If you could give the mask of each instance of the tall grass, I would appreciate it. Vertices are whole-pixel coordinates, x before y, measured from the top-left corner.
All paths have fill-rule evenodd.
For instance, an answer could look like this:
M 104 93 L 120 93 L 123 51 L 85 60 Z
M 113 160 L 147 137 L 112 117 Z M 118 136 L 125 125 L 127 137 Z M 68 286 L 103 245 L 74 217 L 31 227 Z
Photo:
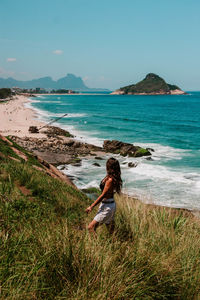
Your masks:
M 185 211 L 149 206 L 125 196 L 116 197 L 117 204 L 116 223 L 115 232 L 111 237 L 103 226 L 98 229 L 96 238 L 88 234 L 86 227 L 94 215 L 86 215 L 84 210 L 88 205 L 89 201 L 85 195 L 69 186 L 32 168 L 29 163 L 21 163 L 4 159 L 0 163 L 0 286 L 0 299 L 7 299 L 129 299 L 199 299 L 200 295 L 200 221 Z M 23 186 L 30 190 L 30 195 L 24 195 L 18 187 Z

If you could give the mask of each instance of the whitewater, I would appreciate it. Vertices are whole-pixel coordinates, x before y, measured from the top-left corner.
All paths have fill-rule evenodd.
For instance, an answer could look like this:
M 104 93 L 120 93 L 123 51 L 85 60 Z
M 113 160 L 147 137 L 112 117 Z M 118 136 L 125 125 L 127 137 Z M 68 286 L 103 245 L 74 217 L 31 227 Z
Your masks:
M 169 95 L 157 96 L 138 96 L 134 95 L 120 96 L 106 94 L 68 95 L 45 95 L 31 98 L 31 107 L 35 109 L 39 119 L 47 122 L 68 113 L 65 117 L 55 124 L 73 133 L 77 139 L 98 145 L 102 145 L 105 139 L 115 139 L 154 149 L 151 159 L 123 157 L 116 155 L 121 164 L 124 192 L 136 197 L 147 203 L 153 203 L 166 206 L 200 210 L 200 92 L 191 92 L 186 95 L 173 96 Z M 105 160 L 88 159 L 84 158 L 80 167 L 70 165 L 60 166 L 66 174 L 72 176 L 76 185 L 80 188 L 98 187 L 100 181 L 105 174 Z M 128 167 L 129 162 L 137 163 L 137 167 L 133 168 Z M 101 167 L 93 166 L 94 162 L 98 162 Z

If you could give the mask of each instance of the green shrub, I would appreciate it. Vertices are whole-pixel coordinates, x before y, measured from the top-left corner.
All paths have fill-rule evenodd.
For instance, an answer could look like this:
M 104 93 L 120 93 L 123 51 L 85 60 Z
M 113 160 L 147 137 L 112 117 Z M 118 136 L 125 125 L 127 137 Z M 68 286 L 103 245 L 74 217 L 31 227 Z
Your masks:
M 1 88 L 0 91 L 0 99 L 5 99 L 11 96 L 12 94 L 11 89 L 7 88 Z
M 147 149 L 141 148 L 139 149 L 135 152 L 134 157 L 138 157 L 147 156 L 151 155 L 151 154 Z

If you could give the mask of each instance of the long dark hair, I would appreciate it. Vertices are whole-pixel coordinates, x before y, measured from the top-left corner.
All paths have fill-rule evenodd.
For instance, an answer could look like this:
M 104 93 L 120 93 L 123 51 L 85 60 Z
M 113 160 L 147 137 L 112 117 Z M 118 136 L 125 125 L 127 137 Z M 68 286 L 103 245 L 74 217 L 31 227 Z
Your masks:
M 118 160 L 112 157 L 108 159 L 106 164 L 107 174 L 109 176 L 113 179 L 113 183 L 115 191 L 118 193 L 120 193 L 122 186 L 121 172 L 120 165 Z

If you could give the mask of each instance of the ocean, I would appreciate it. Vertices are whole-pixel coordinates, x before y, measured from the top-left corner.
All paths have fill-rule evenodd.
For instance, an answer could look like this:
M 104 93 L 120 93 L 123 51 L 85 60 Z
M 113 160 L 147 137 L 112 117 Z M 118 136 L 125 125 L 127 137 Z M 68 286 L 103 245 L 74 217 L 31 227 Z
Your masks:
M 152 203 L 166 206 L 200 210 L 200 92 L 189 92 L 188 95 L 139 96 L 135 95 L 110 95 L 105 93 L 74 95 L 49 95 L 39 96 L 31 99 L 31 107 L 37 111 L 37 116 L 40 120 L 49 121 L 68 113 L 66 117 L 53 124 L 61 127 L 73 133 L 77 139 L 98 145 L 102 145 L 105 139 L 114 139 L 140 146 L 153 148 L 152 161 L 145 158 L 132 158 L 116 156 L 119 160 L 121 165 L 124 192 L 137 197 L 147 203 Z M 98 187 L 100 181 L 105 175 L 105 160 L 88 159 L 84 158 L 81 167 L 71 166 L 63 166 L 65 173 L 74 177 L 74 182 L 79 188 Z M 136 162 L 138 167 L 128 168 L 128 162 Z M 94 166 L 93 162 L 98 162 L 100 167 Z

